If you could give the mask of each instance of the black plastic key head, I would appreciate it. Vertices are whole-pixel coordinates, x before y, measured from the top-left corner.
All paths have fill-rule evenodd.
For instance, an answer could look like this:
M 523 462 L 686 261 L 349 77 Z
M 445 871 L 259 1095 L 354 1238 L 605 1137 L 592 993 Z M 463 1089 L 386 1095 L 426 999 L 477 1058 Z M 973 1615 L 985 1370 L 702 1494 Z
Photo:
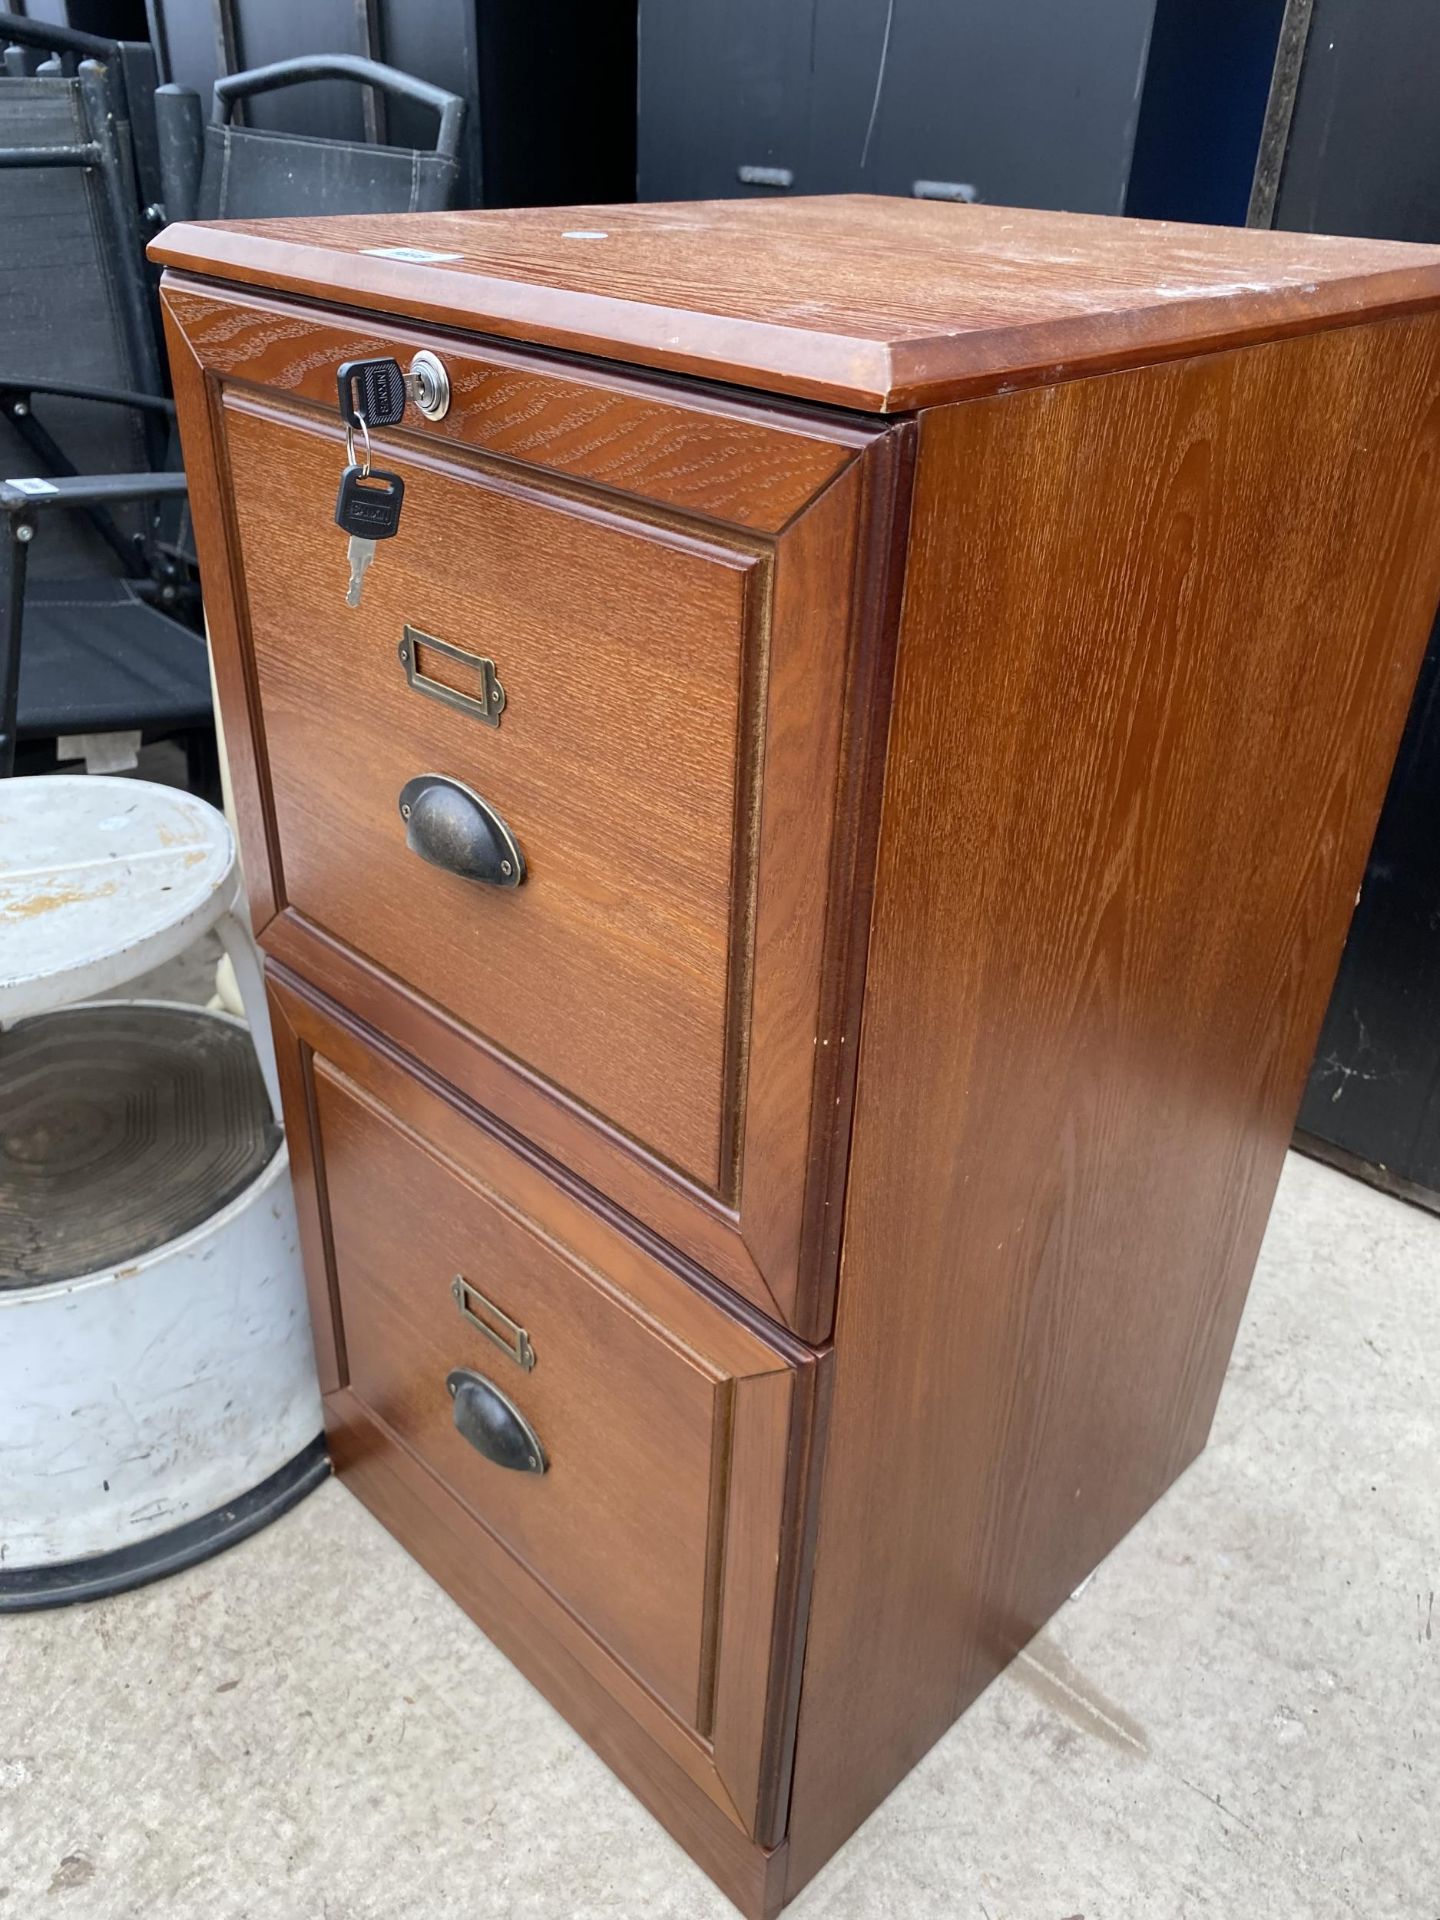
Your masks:
M 352 427 L 359 427 L 362 419 L 368 428 L 396 425 L 402 420 L 406 401 L 405 380 L 398 362 L 389 358 L 350 361 L 341 365 L 337 375 L 340 412 L 345 423 Z
M 367 472 L 359 465 L 350 465 L 343 470 L 335 512 L 335 521 L 348 535 L 373 541 L 388 539 L 397 532 L 404 492 L 404 482 L 398 474 L 377 469 Z

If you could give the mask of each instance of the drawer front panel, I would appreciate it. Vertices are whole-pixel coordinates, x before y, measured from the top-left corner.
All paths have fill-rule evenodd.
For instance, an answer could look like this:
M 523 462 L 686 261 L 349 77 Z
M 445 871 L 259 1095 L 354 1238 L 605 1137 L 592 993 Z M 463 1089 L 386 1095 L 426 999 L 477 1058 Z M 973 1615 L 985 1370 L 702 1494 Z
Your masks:
M 346 539 L 331 522 L 333 484 L 344 458 L 336 432 L 241 401 L 227 408 L 227 438 L 286 902 L 710 1190 L 722 1190 L 731 934 L 741 721 L 761 561 L 392 447 L 376 435 L 376 464 L 402 469 L 407 487 L 400 533 L 377 550 L 358 611 L 344 605 Z M 399 795 L 412 778 L 430 772 L 458 781 L 500 812 L 524 853 L 525 884 L 499 887 L 443 871 L 409 850 Z M 504 702 L 495 726 L 433 694 L 485 690 L 453 657 L 406 636 L 406 628 L 493 662 Z M 414 648 L 428 692 L 414 688 L 400 646 Z
M 250 898 L 266 948 L 727 1286 L 814 1342 L 829 1337 L 849 1121 L 865 915 L 889 692 L 895 533 L 907 485 L 910 431 L 762 407 L 361 317 L 292 306 L 171 279 L 166 286 L 168 328 Z M 409 410 L 400 427 L 373 434 L 373 460 L 407 485 L 399 533 L 378 547 L 357 609 L 346 606 L 346 541 L 331 517 L 344 452 L 332 393 L 338 363 L 389 349 L 402 363 L 424 345 L 450 365 L 455 401 L 440 423 Z M 524 884 L 493 886 L 425 862 L 406 842 L 425 835 L 399 811 L 403 788 L 437 776 L 475 841 L 519 848 Z
M 761 1836 L 776 1823 L 793 1713 L 808 1451 L 817 1361 L 796 1343 L 777 1344 L 705 1299 L 501 1141 L 473 1115 L 308 996 L 272 981 L 272 998 L 322 1380 L 337 1425 L 431 1475 L 454 1509 L 456 1529 L 507 1588 L 747 1832 Z
M 192 353 L 221 375 L 332 411 L 336 401 L 335 370 L 346 361 L 388 355 L 406 365 L 420 346 L 441 352 L 451 385 L 451 405 L 440 420 L 408 420 L 432 442 L 468 447 L 555 477 L 590 483 L 613 494 L 759 532 L 778 533 L 875 438 L 873 427 L 848 424 L 839 416 L 763 410 L 711 390 L 689 390 L 610 367 L 580 365 L 460 334 L 437 334 L 385 316 L 336 313 L 166 274 L 164 304 Z
M 330 1203 L 336 1279 L 351 1389 L 424 1463 L 686 1723 L 708 1732 L 715 1589 L 709 1573 L 721 1521 L 712 1486 L 727 1413 L 730 1383 L 671 1341 L 572 1255 L 436 1157 L 321 1062 L 316 1072 L 319 1131 Z M 497 1467 L 460 1434 L 446 1382 L 454 1369 L 475 1372 L 518 1408 L 540 1439 L 544 1472 Z M 458 1274 L 476 1287 L 491 1311 L 466 1294 L 478 1318 L 522 1325 L 536 1362 L 529 1372 L 462 1316 L 450 1289 Z

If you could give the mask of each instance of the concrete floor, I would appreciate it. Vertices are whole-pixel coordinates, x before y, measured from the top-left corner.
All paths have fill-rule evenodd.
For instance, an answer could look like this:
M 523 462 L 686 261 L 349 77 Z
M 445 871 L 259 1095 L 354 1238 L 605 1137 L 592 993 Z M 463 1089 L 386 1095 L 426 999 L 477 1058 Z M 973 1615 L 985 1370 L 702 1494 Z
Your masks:
M 794 1920 L 1199 1920 L 1438 1919 L 1440 1900 L 1440 1222 L 1309 1162 L 1290 1161 L 1210 1450 L 794 1905 Z M 731 1908 L 558 1718 L 354 1501 L 332 1481 L 268 1533 L 179 1578 L 101 1605 L 0 1620 L 0 1917 L 94 1920 L 623 1920 L 722 1920 Z

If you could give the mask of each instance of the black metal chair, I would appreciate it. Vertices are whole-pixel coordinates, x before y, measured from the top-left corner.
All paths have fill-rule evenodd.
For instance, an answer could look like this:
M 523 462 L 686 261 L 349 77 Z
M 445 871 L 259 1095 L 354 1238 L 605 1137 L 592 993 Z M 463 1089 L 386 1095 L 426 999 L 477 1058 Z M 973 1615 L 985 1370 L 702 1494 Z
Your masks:
M 177 470 L 172 403 L 167 399 L 143 253 L 142 220 L 118 60 L 77 59 L 62 49 L 31 74 L 7 58 L 0 88 L 0 347 L 0 671 L 0 777 L 13 770 L 18 741 L 124 732 L 185 735 L 203 753 L 209 740 L 210 694 L 208 664 L 193 584 L 185 561 L 184 478 Z
M 161 177 L 153 100 L 159 76 L 154 49 L 148 41 L 113 40 L 0 10 L 0 65 L 9 77 L 30 77 L 43 69 L 47 76 L 76 77 L 80 60 L 97 60 L 112 73 L 112 97 L 122 113 L 121 139 L 132 151 L 140 201 L 152 228 L 164 223 L 160 207 Z
M 267 217 L 287 215 L 437 210 L 451 205 L 460 175 L 459 144 L 466 107 L 463 98 L 394 69 L 353 55 L 297 58 L 220 79 L 215 83 L 211 122 L 202 128 L 199 96 L 192 90 L 167 84 L 155 96 L 165 208 L 169 220 Z M 232 118 L 237 103 L 273 90 L 312 81 L 347 79 L 435 110 L 439 120 L 433 151 L 329 140 L 236 126 Z

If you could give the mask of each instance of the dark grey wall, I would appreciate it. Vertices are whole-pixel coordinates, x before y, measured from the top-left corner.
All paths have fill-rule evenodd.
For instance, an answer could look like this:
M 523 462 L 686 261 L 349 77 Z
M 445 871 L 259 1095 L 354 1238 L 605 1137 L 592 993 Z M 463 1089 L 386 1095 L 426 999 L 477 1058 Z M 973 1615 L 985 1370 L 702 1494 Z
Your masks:
M 740 165 L 788 168 L 796 193 L 856 190 L 909 194 L 916 179 L 972 183 L 985 201 L 1110 212 L 1123 210 L 1155 0 L 879 0 L 641 0 L 638 190 L 642 199 L 730 196 L 748 191 L 736 177 Z
M 144 40 L 146 36 L 145 0 L 20 0 L 7 0 L 8 11 L 21 13 L 35 22 L 69 27 L 74 30 L 119 39 Z
M 1440 633 L 1436 627 L 1386 800 L 1300 1116 L 1301 1129 L 1311 1138 L 1440 1199 Z M 1440 243 L 1440 7 L 1435 0 L 1316 0 L 1276 205 L 1276 226 Z
M 1274 220 L 1275 226 L 1301 230 L 1435 242 L 1440 239 L 1440 0 L 1315 0 Z

